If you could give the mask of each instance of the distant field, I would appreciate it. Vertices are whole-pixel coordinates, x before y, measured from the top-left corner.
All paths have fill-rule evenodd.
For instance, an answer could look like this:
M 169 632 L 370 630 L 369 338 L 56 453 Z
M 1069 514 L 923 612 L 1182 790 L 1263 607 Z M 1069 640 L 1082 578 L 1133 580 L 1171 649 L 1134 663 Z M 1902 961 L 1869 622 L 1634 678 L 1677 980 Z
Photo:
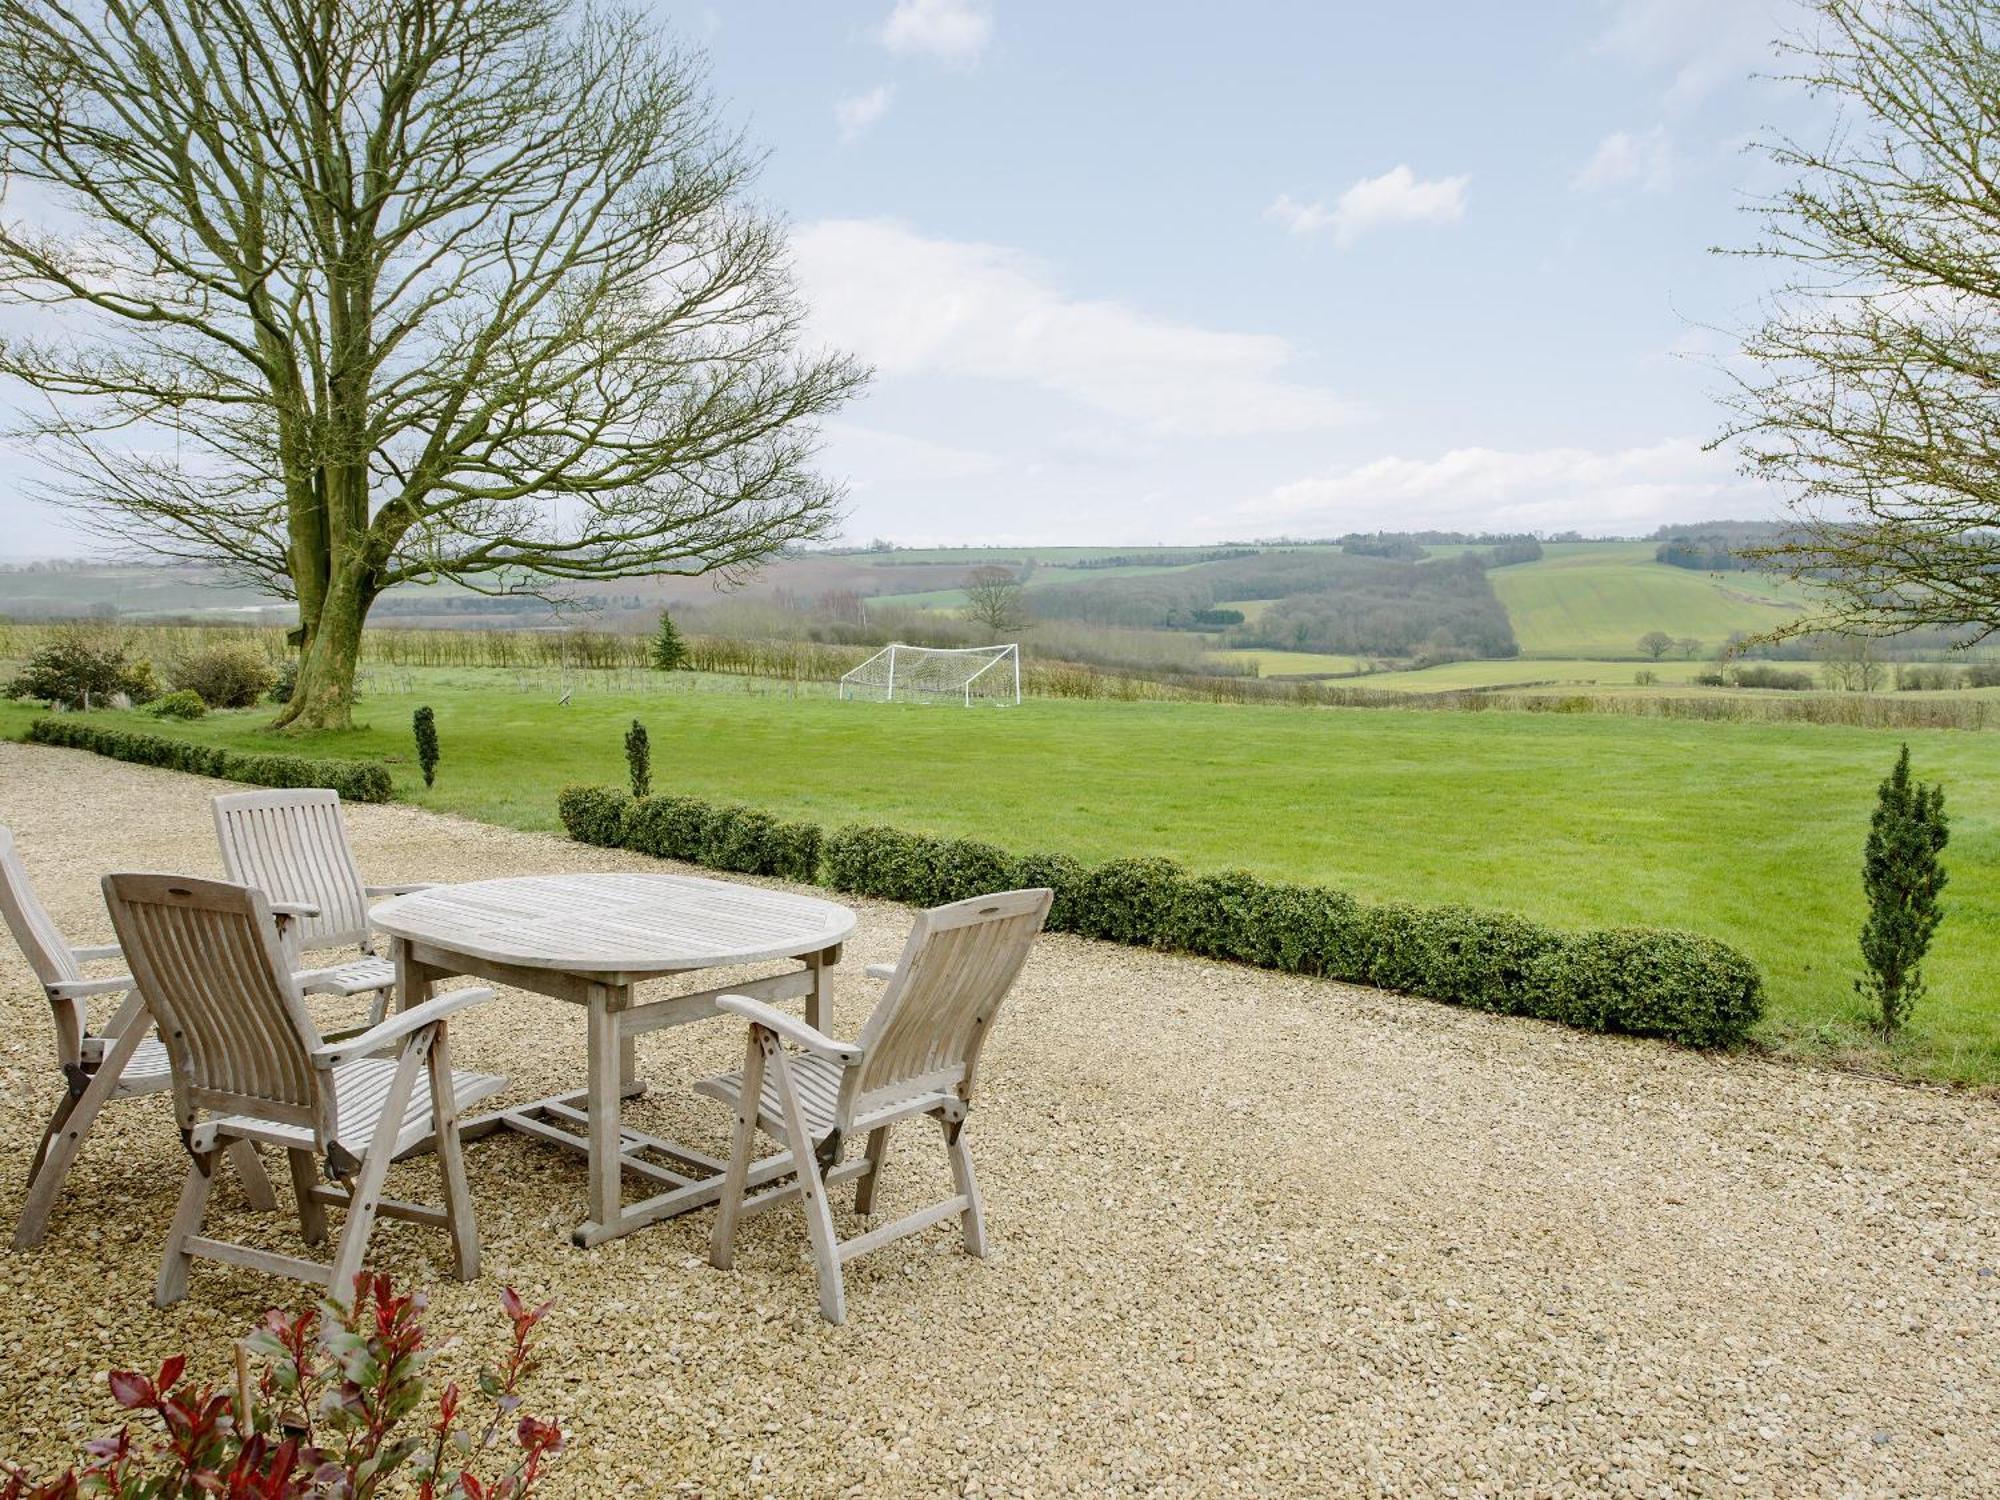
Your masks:
M 1551 545 L 1542 561 L 1491 571 L 1490 582 L 1508 612 L 1518 642 L 1525 654 L 1561 658 L 1637 656 L 1637 638 L 1654 629 L 1701 640 L 1710 651 L 1736 630 L 1751 634 L 1780 624 L 1806 608 L 1805 594 L 1795 585 L 1765 575 L 1740 573 L 1706 574 L 1655 563 L 1652 543 Z
M 1359 671 L 1366 662 L 1353 656 L 1283 651 L 1259 648 L 1221 649 L 1207 653 L 1212 659 L 1232 664 L 1255 663 L 1261 676 L 1272 676 L 1292 674 L 1345 674 Z
M 138 728 L 251 747 L 392 759 L 401 796 L 422 805 L 524 828 L 554 827 L 554 794 L 568 780 L 622 780 L 621 735 L 635 715 L 650 727 L 659 789 L 743 801 L 832 824 L 866 819 L 1096 857 L 1161 852 L 1208 869 L 1242 864 L 1270 877 L 1328 882 L 1368 897 L 1497 906 L 1555 923 L 1689 926 L 1739 944 L 1765 967 L 1774 1003 L 1765 1038 L 1799 1047 L 1858 1045 L 1852 982 L 1859 860 L 1875 785 L 1905 739 L 1923 777 L 1944 779 L 1952 821 L 1949 904 L 1916 1037 L 1890 1064 L 1921 1076 L 2000 1082 L 2000 1016 L 1992 976 L 2000 966 L 2000 790 L 1988 737 L 1962 733 L 1642 720 L 1596 715 L 1458 714 L 1066 701 L 971 711 L 783 696 L 688 680 L 669 691 L 633 695 L 585 690 L 565 709 L 540 692 L 515 692 L 508 673 L 386 673 L 360 705 L 363 730 L 301 741 L 274 740 L 256 710 L 170 728 L 144 715 L 118 716 Z M 444 754 L 436 790 L 425 792 L 410 760 L 409 713 L 419 701 L 435 707 Z M 19 730 L 32 711 L 0 703 L 0 729 Z

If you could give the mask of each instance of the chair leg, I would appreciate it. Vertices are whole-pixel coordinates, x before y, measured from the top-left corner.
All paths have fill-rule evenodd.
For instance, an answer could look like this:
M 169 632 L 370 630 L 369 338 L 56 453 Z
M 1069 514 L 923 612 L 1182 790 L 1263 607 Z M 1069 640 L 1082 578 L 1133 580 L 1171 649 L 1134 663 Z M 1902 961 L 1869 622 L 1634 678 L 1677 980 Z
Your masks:
M 875 1196 L 881 1171 L 886 1161 L 889 1126 L 878 1126 L 869 1132 L 866 1150 L 867 1171 L 858 1179 L 855 1203 L 856 1213 L 865 1215 L 873 1212 Z
M 769 1033 L 754 1025 L 749 1032 L 730 1157 L 718 1206 L 718 1214 L 711 1231 L 710 1260 L 713 1267 L 726 1270 L 733 1266 L 733 1241 L 747 1187 L 747 1177 L 757 1131 L 758 1102 L 761 1097 L 767 1050 L 773 1041 Z
M 249 1205 L 259 1211 L 268 1212 L 276 1210 L 277 1201 L 267 1173 L 254 1145 L 249 1140 L 237 1140 L 230 1145 L 227 1154 L 240 1179 Z
M 829 1323 L 842 1324 L 845 1318 L 844 1279 L 833 1222 L 817 1156 L 813 1150 L 809 1124 L 783 1049 L 771 1041 L 771 1060 L 775 1062 L 801 1202 L 814 1254 L 821 1314 Z
M 27 1172 L 25 1191 L 32 1191 L 35 1180 L 46 1160 L 52 1143 L 61 1132 L 63 1126 L 75 1109 L 78 1096 L 66 1090 L 51 1115 L 39 1142 Z
M 155 1305 L 164 1308 L 186 1296 L 192 1257 L 185 1246 L 201 1228 L 213 1183 L 214 1170 L 219 1164 L 222 1153 L 218 1150 L 194 1156 L 192 1160 L 169 1232 L 155 1290 Z
M 338 1304 L 351 1306 L 355 1277 L 361 1272 L 366 1248 L 377 1214 L 382 1187 L 396 1146 L 400 1125 L 414 1088 L 417 1073 L 427 1055 L 434 1033 L 420 1031 L 406 1042 L 360 1171 L 346 1183 L 349 1196 L 346 1221 L 339 1239 L 329 1275 L 329 1297 Z
M 461 1281 L 472 1281 L 479 1275 L 480 1241 L 466 1177 L 454 1094 L 447 1031 L 441 1022 L 428 1055 L 427 1074 L 431 1097 L 435 1148 L 440 1167 L 447 1224 L 453 1247 L 456 1276 Z
M 106 1101 L 114 1094 L 127 1063 L 152 1028 L 135 993 L 112 1021 L 118 1035 L 80 1096 L 76 1096 L 66 1109 L 59 1105 L 39 1156 L 12 1242 L 14 1249 L 23 1250 L 40 1245 L 46 1234 L 49 1216 L 82 1144 Z
M 942 1124 L 953 1173 L 956 1193 L 967 1198 L 967 1206 L 961 1215 L 961 1236 L 964 1250 L 975 1257 L 985 1258 L 987 1251 L 982 1199 L 977 1185 L 972 1161 L 964 1136 L 964 1120 L 943 1119 Z
M 324 1243 L 327 1226 L 324 1205 L 311 1196 L 317 1184 L 317 1167 L 312 1151 L 304 1149 L 287 1150 L 291 1180 L 297 1201 L 303 1241 L 309 1248 Z
M 374 992 L 374 997 L 370 1004 L 368 1025 L 372 1027 L 381 1024 L 386 1017 L 391 993 L 390 989 L 379 989 Z

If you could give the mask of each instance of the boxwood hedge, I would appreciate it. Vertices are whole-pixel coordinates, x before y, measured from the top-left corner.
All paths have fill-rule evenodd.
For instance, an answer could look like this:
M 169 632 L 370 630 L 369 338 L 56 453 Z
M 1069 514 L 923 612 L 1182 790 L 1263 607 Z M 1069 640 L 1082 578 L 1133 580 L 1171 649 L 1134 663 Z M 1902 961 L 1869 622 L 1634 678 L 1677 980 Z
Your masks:
M 162 736 L 134 732 L 66 717 L 32 720 L 26 738 L 35 743 L 85 750 L 112 758 L 262 786 L 280 788 L 329 788 L 353 802 L 387 802 L 393 796 L 393 783 L 386 766 L 376 762 L 310 758 L 280 753 L 249 754 Z
M 1375 986 L 1484 1010 L 1557 1020 L 1583 1029 L 1662 1037 L 1695 1047 L 1729 1046 L 1744 1039 L 1762 1014 L 1762 977 L 1748 957 L 1713 939 L 1674 930 L 1559 931 L 1511 914 L 1460 907 L 1368 903 L 1323 887 L 1267 881 L 1244 870 L 1194 874 L 1169 859 L 1133 857 L 1090 866 L 1060 853 L 1014 855 L 983 842 L 935 837 L 887 827 L 850 825 L 825 833 L 810 823 L 783 823 L 767 813 L 680 797 L 634 798 L 608 787 L 572 786 L 559 797 L 560 818 L 574 839 L 728 870 L 775 876 L 925 907 L 998 889 L 1045 886 L 1056 894 L 1048 925 L 1054 930 Z

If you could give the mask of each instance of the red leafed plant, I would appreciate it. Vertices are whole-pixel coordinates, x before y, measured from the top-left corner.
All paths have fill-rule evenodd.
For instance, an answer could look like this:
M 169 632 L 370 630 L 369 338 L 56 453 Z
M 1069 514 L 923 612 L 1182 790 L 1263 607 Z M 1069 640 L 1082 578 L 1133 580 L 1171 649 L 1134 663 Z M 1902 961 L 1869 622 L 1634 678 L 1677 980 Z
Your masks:
M 427 1347 L 422 1293 L 395 1293 L 386 1278 L 362 1275 L 349 1308 L 328 1302 L 296 1314 L 269 1311 L 239 1344 L 234 1394 L 182 1385 L 186 1357 L 170 1357 L 153 1377 L 121 1370 L 108 1377 L 113 1398 L 124 1411 L 152 1415 L 151 1432 L 136 1437 L 131 1423 L 86 1445 L 81 1462 L 54 1479 L 37 1480 L 12 1465 L 0 1467 L 0 1500 L 178 1500 L 188 1496 L 224 1500 L 362 1500 L 405 1493 L 427 1500 L 524 1500 L 564 1443 L 561 1428 L 522 1412 L 521 1383 L 534 1371 L 533 1334 L 550 1304 L 529 1308 L 510 1286 L 500 1300 L 511 1329 L 508 1351 L 499 1368 L 483 1372 L 476 1383 L 481 1408 L 476 1420 L 454 1382 L 438 1396 L 435 1419 L 419 1430 L 405 1427 L 427 1395 L 423 1370 L 436 1351 Z M 263 1365 L 252 1382 L 250 1361 Z

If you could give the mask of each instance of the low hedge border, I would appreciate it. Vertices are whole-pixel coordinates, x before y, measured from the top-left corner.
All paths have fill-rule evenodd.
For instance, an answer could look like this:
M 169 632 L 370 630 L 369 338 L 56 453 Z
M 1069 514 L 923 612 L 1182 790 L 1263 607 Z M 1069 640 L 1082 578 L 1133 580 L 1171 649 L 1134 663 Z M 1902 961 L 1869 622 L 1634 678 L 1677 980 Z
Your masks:
M 261 786 L 279 788 L 331 788 L 347 801 L 379 803 L 391 800 L 394 788 L 387 768 L 378 762 L 320 759 L 277 753 L 248 754 L 157 735 L 143 734 L 66 718 L 43 718 L 32 721 L 25 738 L 34 743 L 88 751 L 111 758 Z
M 932 837 L 887 827 L 850 825 L 824 834 L 812 824 L 779 822 L 768 814 L 681 797 L 635 798 L 609 787 L 570 786 L 559 795 L 560 820 L 575 840 L 730 870 L 769 875 L 924 907 L 1001 889 L 1046 885 L 1056 893 L 1048 927 L 1100 939 L 1231 960 L 1280 971 L 1343 980 L 1479 1009 L 1558 1021 L 1581 1029 L 1665 1038 L 1698 1049 L 1740 1044 L 1763 1014 L 1762 977 L 1751 959 L 1715 939 L 1677 930 L 1642 928 L 1565 932 L 1505 913 L 1454 906 L 1372 905 L 1324 887 L 1268 882 L 1244 870 L 1194 875 L 1171 860 L 1138 857 L 1089 866 L 1062 854 L 1013 855 L 980 841 Z

